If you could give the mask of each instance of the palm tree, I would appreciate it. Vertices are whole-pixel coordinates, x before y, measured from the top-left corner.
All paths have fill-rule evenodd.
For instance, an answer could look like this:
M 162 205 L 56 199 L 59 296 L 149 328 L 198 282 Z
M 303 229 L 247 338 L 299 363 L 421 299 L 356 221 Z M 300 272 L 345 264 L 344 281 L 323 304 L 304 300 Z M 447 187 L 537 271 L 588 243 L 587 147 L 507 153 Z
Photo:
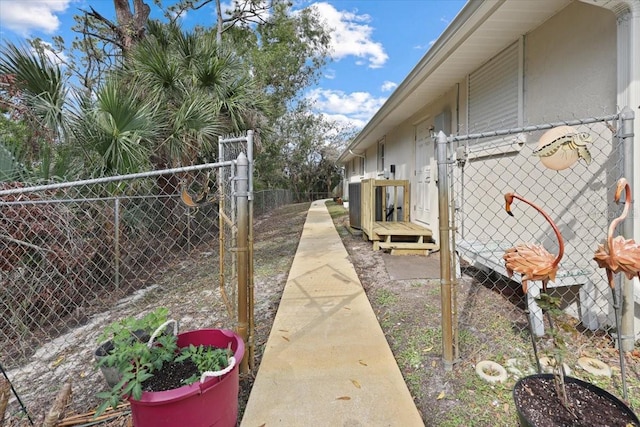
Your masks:
M 124 58 L 122 69 L 112 70 L 110 78 L 93 94 L 81 96 L 70 90 L 69 82 L 65 81 L 58 65 L 50 61 L 46 55 L 9 43 L 0 50 L 0 75 L 9 76 L 13 85 L 10 90 L 2 90 L 1 106 L 11 107 L 29 119 L 30 127 L 41 130 L 46 143 L 39 151 L 34 149 L 35 156 L 49 165 L 57 149 L 58 157 L 94 176 L 107 174 L 136 172 L 151 167 L 160 168 L 186 165 L 216 159 L 217 136 L 260 126 L 265 116 L 267 103 L 240 59 L 216 43 L 214 32 L 198 29 L 191 33 L 184 32 L 175 24 L 164 25 L 156 21 L 149 21 L 147 36 L 133 47 Z
M 219 135 L 239 132 L 259 125 L 264 114 L 266 103 L 263 96 L 257 89 L 247 70 L 243 69 L 242 62 L 230 51 L 218 45 L 215 40 L 215 32 L 198 30 L 193 33 L 185 33 L 175 24 L 163 25 L 155 21 L 150 21 L 147 37 L 136 45 L 128 57 L 121 74 L 128 87 L 140 88 L 138 92 L 148 104 L 158 106 L 156 112 L 157 122 L 165 124 L 151 148 L 155 166 L 176 166 L 192 164 L 198 161 L 214 159 Z
M 30 128 L 29 136 L 21 150 L 22 156 L 21 160 L 28 164 L 38 165 L 40 169 L 39 176 L 47 181 L 51 176 L 55 153 L 54 145 L 66 142 L 67 128 L 63 113 L 65 109 L 68 95 L 67 83 L 64 79 L 59 67 L 42 51 L 31 49 L 26 45 L 17 45 L 9 43 L 0 47 L 0 107 L 9 113 L 14 121 L 23 122 Z
M 73 144 L 77 152 L 83 153 L 84 169 L 94 176 L 131 173 L 149 169 L 149 155 L 152 143 L 157 137 L 160 125 L 155 121 L 154 108 L 128 93 L 123 93 L 123 86 L 119 80 L 111 77 L 99 90 L 93 99 L 82 99 L 72 117 L 70 129 L 73 135 Z

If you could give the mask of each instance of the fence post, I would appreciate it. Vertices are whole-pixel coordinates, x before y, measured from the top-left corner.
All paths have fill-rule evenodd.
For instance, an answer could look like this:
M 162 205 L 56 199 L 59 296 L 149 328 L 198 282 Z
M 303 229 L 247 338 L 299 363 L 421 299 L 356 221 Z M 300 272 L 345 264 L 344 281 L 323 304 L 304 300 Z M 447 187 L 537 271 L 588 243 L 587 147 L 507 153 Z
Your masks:
M 248 160 L 245 154 L 241 152 L 237 159 L 236 191 L 237 221 L 237 260 L 238 294 L 238 333 L 247 344 L 248 342 L 248 308 L 249 303 L 248 298 L 249 289 L 248 270 L 248 251 L 249 223 L 248 200 L 248 177 L 249 169 Z M 248 362 L 249 356 L 246 352 L 240 366 L 240 373 L 248 373 Z
M 447 156 L 447 138 L 444 132 L 440 131 L 437 136 L 436 154 L 438 170 L 438 181 L 439 225 L 440 267 L 441 300 L 442 310 L 442 324 L 443 358 L 445 370 L 450 371 L 453 369 L 454 358 L 452 304 L 452 298 L 450 239 L 448 167 Z
M 120 260 L 121 256 L 120 245 L 120 200 L 117 196 L 114 201 L 114 265 L 114 277 L 115 287 L 118 291 L 120 287 Z
M 254 366 L 256 350 L 255 347 L 255 310 L 254 283 L 253 278 L 254 274 L 253 255 L 253 220 L 254 210 L 253 179 L 253 130 L 247 130 L 247 159 L 249 162 L 249 180 L 248 185 L 249 193 L 247 197 L 249 207 L 248 216 L 248 234 L 247 243 L 248 247 L 247 256 L 247 263 L 248 273 L 247 281 L 249 289 L 249 293 L 247 296 L 247 309 L 249 312 L 249 330 L 248 337 L 249 369 L 253 370 Z
M 621 339 L 621 347 L 620 351 L 632 351 L 634 348 L 635 338 L 634 317 L 634 286 L 633 279 L 628 279 L 622 273 L 621 300 L 621 331 L 619 331 Z M 624 176 L 630 183 L 634 183 L 634 122 L 635 114 L 627 105 L 622 111 L 620 115 L 620 124 L 618 132 L 618 136 L 621 140 L 623 152 L 623 172 Z M 634 225 L 636 209 L 637 204 L 633 203 L 632 214 L 630 218 L 623 222 L 621 232 L 627 238 L 633 238 L 634 234 Z

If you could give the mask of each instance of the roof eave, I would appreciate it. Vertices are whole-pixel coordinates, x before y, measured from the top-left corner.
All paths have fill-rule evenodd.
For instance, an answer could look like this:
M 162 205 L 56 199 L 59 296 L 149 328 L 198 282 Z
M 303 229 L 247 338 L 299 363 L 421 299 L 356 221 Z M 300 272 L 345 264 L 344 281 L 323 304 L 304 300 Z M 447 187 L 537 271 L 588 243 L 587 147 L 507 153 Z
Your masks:
M 455 50 L 461 41 L 465 38 L 506 0 L 495 1 L 475 0 L 469 0 L 428 51 L 365 126 L 338 158 L 338 162 L 345 162 L 353 157 L 352 152 L 358 151 L 358 146 L 362 144 L 373 130 L 378 126 L 391 111 L 408 96 L 415 87 L 426 78 L 429 70 L 437 66 L 441 60 Z

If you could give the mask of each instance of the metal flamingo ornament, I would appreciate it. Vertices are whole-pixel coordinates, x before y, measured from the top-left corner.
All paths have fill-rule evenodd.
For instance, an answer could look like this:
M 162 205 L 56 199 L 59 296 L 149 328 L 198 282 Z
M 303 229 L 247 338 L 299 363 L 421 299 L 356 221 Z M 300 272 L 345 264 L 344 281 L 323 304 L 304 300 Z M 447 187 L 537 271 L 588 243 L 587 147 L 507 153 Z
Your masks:
M 528 281 L 533 280 L 538 280 L 542 281 L 542 291 L 546 292 L 548 281 L 554 281 L 559 267 L 559 263 L 564 254 L 564 242 L 558 227 L 544 210 L 532 202 L 514 193 L 505 193 L 506 210 L 509 215 L 514 216 L 510 209 L 514 199 L 520 200 L 526 203 L 542 214 L 552 228 L 558 240 L 559 251 L 557 255 L 550 254 L 542 245 L 530 243 L 524 243 L 511 248 L 507 249 L 503 257 L 509 277 L 512 277 L 514 272 L 522 274 L 522 285 L 525 295 L 528 289 Z
M 515 199 L 521 200 L 535 209 L 545 218 L 552 228 L 558 240 L 559 251 L 557 255 L 550 254 L 542 245 L 530 243 L 523 243 L 506 250 L 503 256 L 508 276 L 512 277 L 514 272 L 522 275 L 521 281 L 526 300 L 525 304 L 528 308 L 528 281 L 540 280 L 542 284 L 542 289 L 545 294 L 549 280 L 554 282 L 558 270 L 560 261 L 564 254 L 564 242 L 561 234 L 555 223 L 544 210 L 532 202 L 514 193 L 506 193 L 504 196 L 506 205 L 505 210 L 512 217 L 511 205 Z M 538 369 L 541 373 L 541 368 L 537 353 L 537 348 L 531 318 L 527 315 L 530 332 Z M 551 325 L 551 319 L 548 315 L 548 319 Z
M 623 212 L 610 223 L 608 230 L 607 239 L 605 243 L 600 245 L 595 253 L 594 258 L 600 268 L 605 268 L 612 296 L 616 326 L 622 378 L 624 399 L 627 399 L 626 373 L 625 371 L 624 356 L 622 351 L 621 340 L 619 314 L 619 304 L 616 292 L 613 273 L 622 273 L 626 275 L 629 280 L 637 276 L 640 280 L 640 245 L 632 239 L 626 239 L 622 236 L 613 237 L 616 228 L 628 215 L 631 203 L 631 189 L 629 184 L 625 178 L 620 178 L 617 183 L 614 199 L 616 203 L 620 203 L 620 199 L 623 189 L 625 192 L 625 200 Z

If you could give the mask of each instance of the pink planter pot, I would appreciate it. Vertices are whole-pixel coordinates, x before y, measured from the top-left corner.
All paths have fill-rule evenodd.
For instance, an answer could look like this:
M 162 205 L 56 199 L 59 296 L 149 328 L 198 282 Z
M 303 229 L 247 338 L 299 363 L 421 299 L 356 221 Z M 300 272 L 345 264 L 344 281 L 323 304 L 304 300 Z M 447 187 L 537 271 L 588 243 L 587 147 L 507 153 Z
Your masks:
M 237 363 L 230 372 L 220 377 L 210 377 L 202 383 L 198 382 L 172 390 L 157 392 L 143 392 L 141 399 L 137 400 L 130 399 L 134 427 L 174 427 L 178 426 L 201 427 L 219 426 L 224 427 L 232 427 L 237 425 L 239 382 L 239 366 L 244 354 L 244 343 L 241 337 L 229 330 L 211 329 L 202 329 L 178 334 L 178 347 L 205 345 L 226 348 L 230 345 Z

